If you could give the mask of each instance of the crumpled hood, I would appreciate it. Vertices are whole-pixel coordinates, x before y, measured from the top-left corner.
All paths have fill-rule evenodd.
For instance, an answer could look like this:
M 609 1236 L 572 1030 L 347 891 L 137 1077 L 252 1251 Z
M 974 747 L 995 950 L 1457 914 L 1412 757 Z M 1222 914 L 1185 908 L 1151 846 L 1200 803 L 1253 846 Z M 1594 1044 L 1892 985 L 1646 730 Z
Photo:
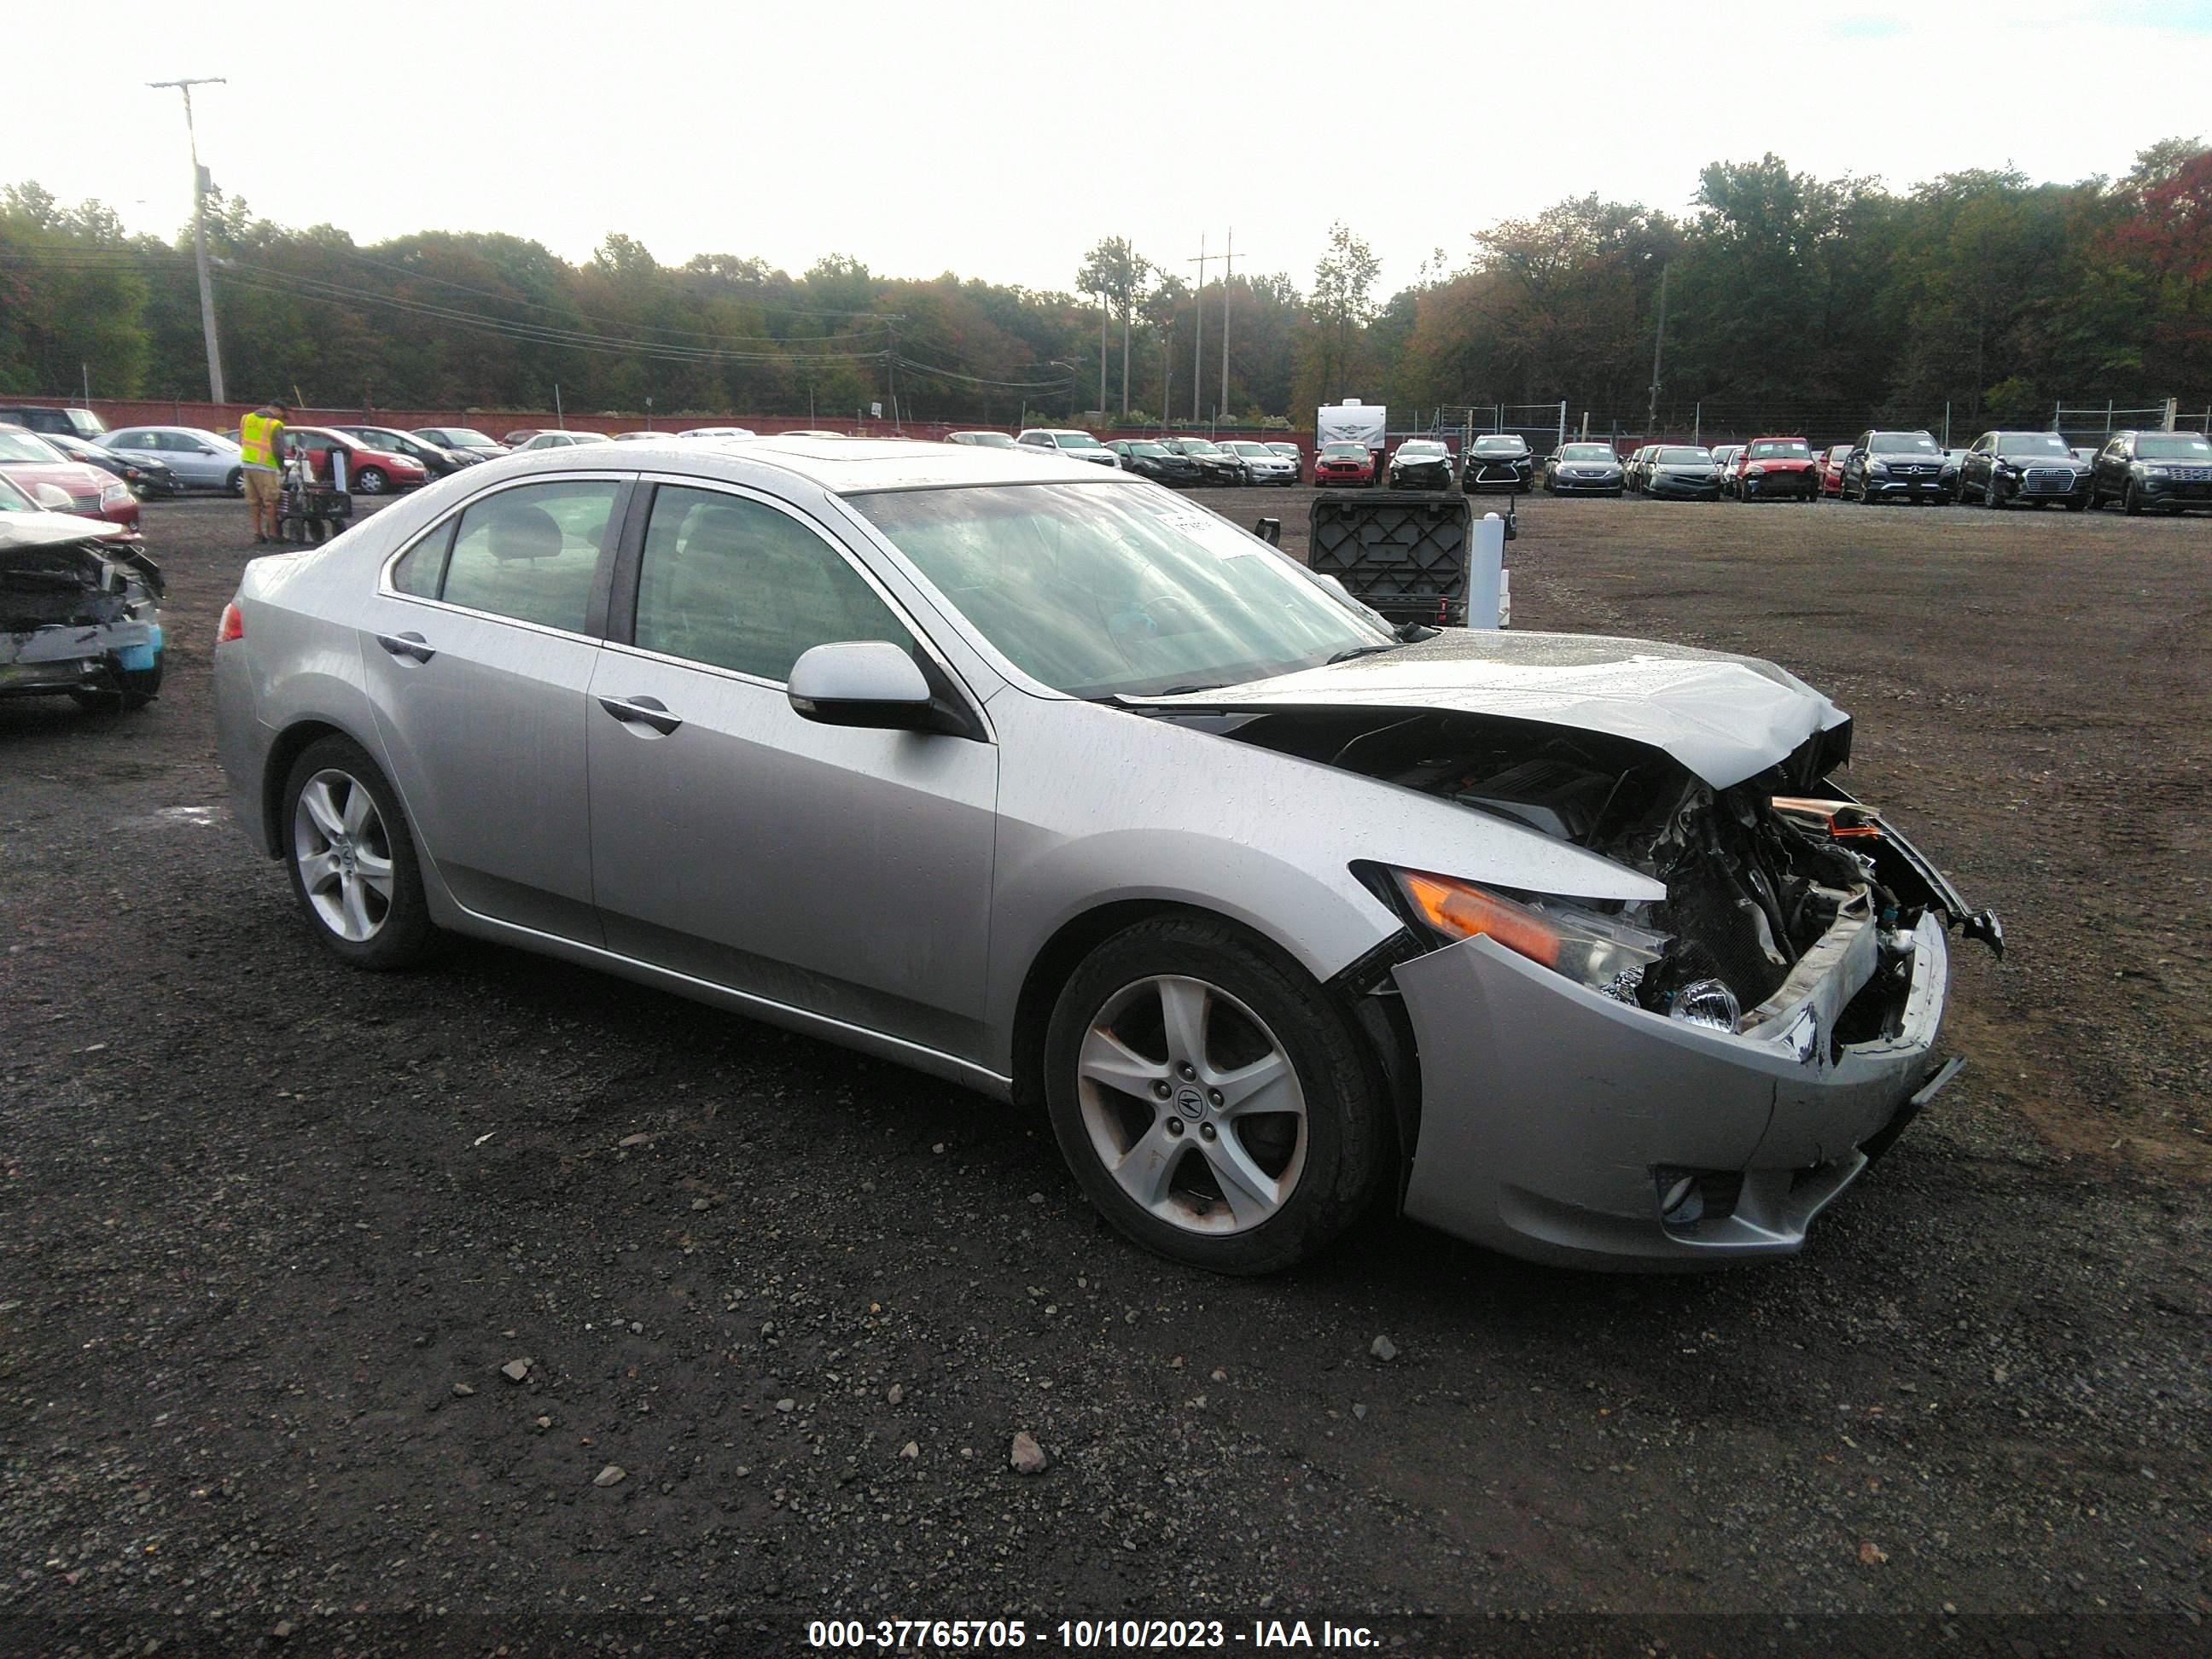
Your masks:
M 50 512 L 0 511 L 0 553 L 86 541 L 121 541 L 128 538 L 130 533 L 121 526 L 76 515 Z
M 1783 761 L 1816 733 L 1843 724 L 1849 717 L 1815 690 L 1770 662 L 1673 644 L 1601 636 L 1446 629 L 1433 638 L 1379 654 L 1208 692 L 1130 701 L 1140 706 L 1269 711 L 1298 708 L 1396 708 L 1493 715 L 1611 735 L 1662 750 L 1715 788 L 1726 788 Z

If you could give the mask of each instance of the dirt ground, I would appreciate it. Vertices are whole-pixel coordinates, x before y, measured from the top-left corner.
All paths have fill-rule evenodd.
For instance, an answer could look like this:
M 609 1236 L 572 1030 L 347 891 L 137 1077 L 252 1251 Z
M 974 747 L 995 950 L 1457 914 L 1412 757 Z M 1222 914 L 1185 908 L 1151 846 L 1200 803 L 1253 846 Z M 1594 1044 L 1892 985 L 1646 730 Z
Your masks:
M 247 555 L 241 505 L 155 504 L 145 527 L 169 574 L 170 684 L 143 715 L 0 702 L 0 1649 L 475 1650 L 801 1649 L 810 1618 L 1030 1618 L 1036 1628 L 1109 1613 L 1229 1619 L 1232 1648 L 1258 1619 L 1378 1620 L 1407 1651 L 1826 1648 L 2190 1652 L 2212 1642 L 2212 1291 L 2206 1264 L 2212 1051 L 2208 770 L 2212 521 L 1952 510 L 1534 499 L 1509 553 L 1516 626 L 1641 635 L 1771 656 L 1856 714 L 1855 788 L 1887 808 L 2009 932 L 2005 961 L 1960 948 L 1950 1036 L 1969 1069 L 1790 1262 L 1698 1279 L 1602 1278 L 1526 1267 L 1402 1223 L 1376 1222 L 1308 1272 L 1232 1284 L 1164 1267 L 1103 1230 L 1060 1165 L 1042 1121 L 876 1062 L 599 976 L 484 946 L 409 977 L 356 975 L 324 955 L 222 811 L 207 672 L 214 623 Z M 1238 522 L 1272 514 L 1302 545 L 1307 491 L 1207 493 Z M 1036 1478 L 1007 1468 L 1018 1430 L 1053 1460 Z

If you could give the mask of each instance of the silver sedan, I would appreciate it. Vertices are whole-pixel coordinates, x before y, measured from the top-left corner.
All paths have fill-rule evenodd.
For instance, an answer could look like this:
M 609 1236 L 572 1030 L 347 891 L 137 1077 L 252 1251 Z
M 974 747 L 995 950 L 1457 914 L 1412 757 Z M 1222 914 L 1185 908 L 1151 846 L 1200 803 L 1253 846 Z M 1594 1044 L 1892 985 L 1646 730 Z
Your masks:
M 1948 930 L 1998 937 L 1888 821 L 1829 781 L 1850 748 L 1846 717 L 1805 684 L 1763 662 L 1650 642 L 1390 628 L 1336 586 L 1158 484 L 1075 460 L 942 445 L 770 437 L 744 446 L 643 443 L 509 458 L 437 482 L 319 549 L 253 561 L 222 620 L 216 656 L 220 752 L 246 833 L 283 867 L 313 935 L 362 969 L 402 968 L 448 929 L 592 965 L 1043 1108 L 1082 1188 L 1125 1234 L 1169 1257 L 1224 1272 L 1273 1271 L 1313 1255 L 1374 1204 L 1525 1256 L 1605 1266 L 1686 1266 L 1787 1253 L 1949 1075 L 1934 1059 L 1948 982 Z

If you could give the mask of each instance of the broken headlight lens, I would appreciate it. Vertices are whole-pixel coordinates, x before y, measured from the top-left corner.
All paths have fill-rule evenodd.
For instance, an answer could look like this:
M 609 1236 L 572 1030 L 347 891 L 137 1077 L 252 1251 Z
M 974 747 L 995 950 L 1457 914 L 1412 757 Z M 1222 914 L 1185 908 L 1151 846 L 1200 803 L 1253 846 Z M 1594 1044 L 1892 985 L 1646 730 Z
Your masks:
M 1632 1003 L 1635 986 L 1646 966 L 1659 960 L 1670 937 L 1547 895 L 1512 899 L 1457 878 L 1420 872 L 1400 870 L 1390 872 L 1414 915 L 1441 939 L 1452 943 L 1480 935 L 1593 988 Z

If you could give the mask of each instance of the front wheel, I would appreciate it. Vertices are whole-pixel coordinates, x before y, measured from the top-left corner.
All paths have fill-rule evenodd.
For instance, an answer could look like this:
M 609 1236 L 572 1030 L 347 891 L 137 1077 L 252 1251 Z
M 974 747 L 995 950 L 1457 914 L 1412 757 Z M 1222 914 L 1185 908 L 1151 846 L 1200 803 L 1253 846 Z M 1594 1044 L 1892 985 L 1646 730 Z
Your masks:
M 333 735 L 315 741 L 301 753 L 288 776 L 283 799 L 285 860 L 295 896 L 319 939 L 343 961 L 365 969 L 385 970 L 410 966 L 428 955 L 435 942 L 411 835 L 394 792 L 370 757 L 350 739 Z
M 2121 501 L 2124 514 L 2128 516 L 2141 516 L 2144 510 L 2134 480 L 2130 478 L 2123 489 Z
M 1225 924 L 1194 916 L 1140 922 L 1099 945 L 1075 972 L 1057 1001 L 1046 1039 L 1046 1094 L 1055 1138 L 1087 1196 L 1120 1231 L 1153 1252 L 1194 1267 L 1241 1275 L 1277 1272 L 1313 1256 L 1337 1237 L 1373 1201 L 1385 1172 L 1389 1122 L 1376 1070 L 1345 1017 L 1310 978 Z
M 360 470 L 354 477 L 354 489 L 362 495 L 375 495 L 386 493 L 389 488 L 389 479 L 385 471 L 374 466 L 368 466 Z

